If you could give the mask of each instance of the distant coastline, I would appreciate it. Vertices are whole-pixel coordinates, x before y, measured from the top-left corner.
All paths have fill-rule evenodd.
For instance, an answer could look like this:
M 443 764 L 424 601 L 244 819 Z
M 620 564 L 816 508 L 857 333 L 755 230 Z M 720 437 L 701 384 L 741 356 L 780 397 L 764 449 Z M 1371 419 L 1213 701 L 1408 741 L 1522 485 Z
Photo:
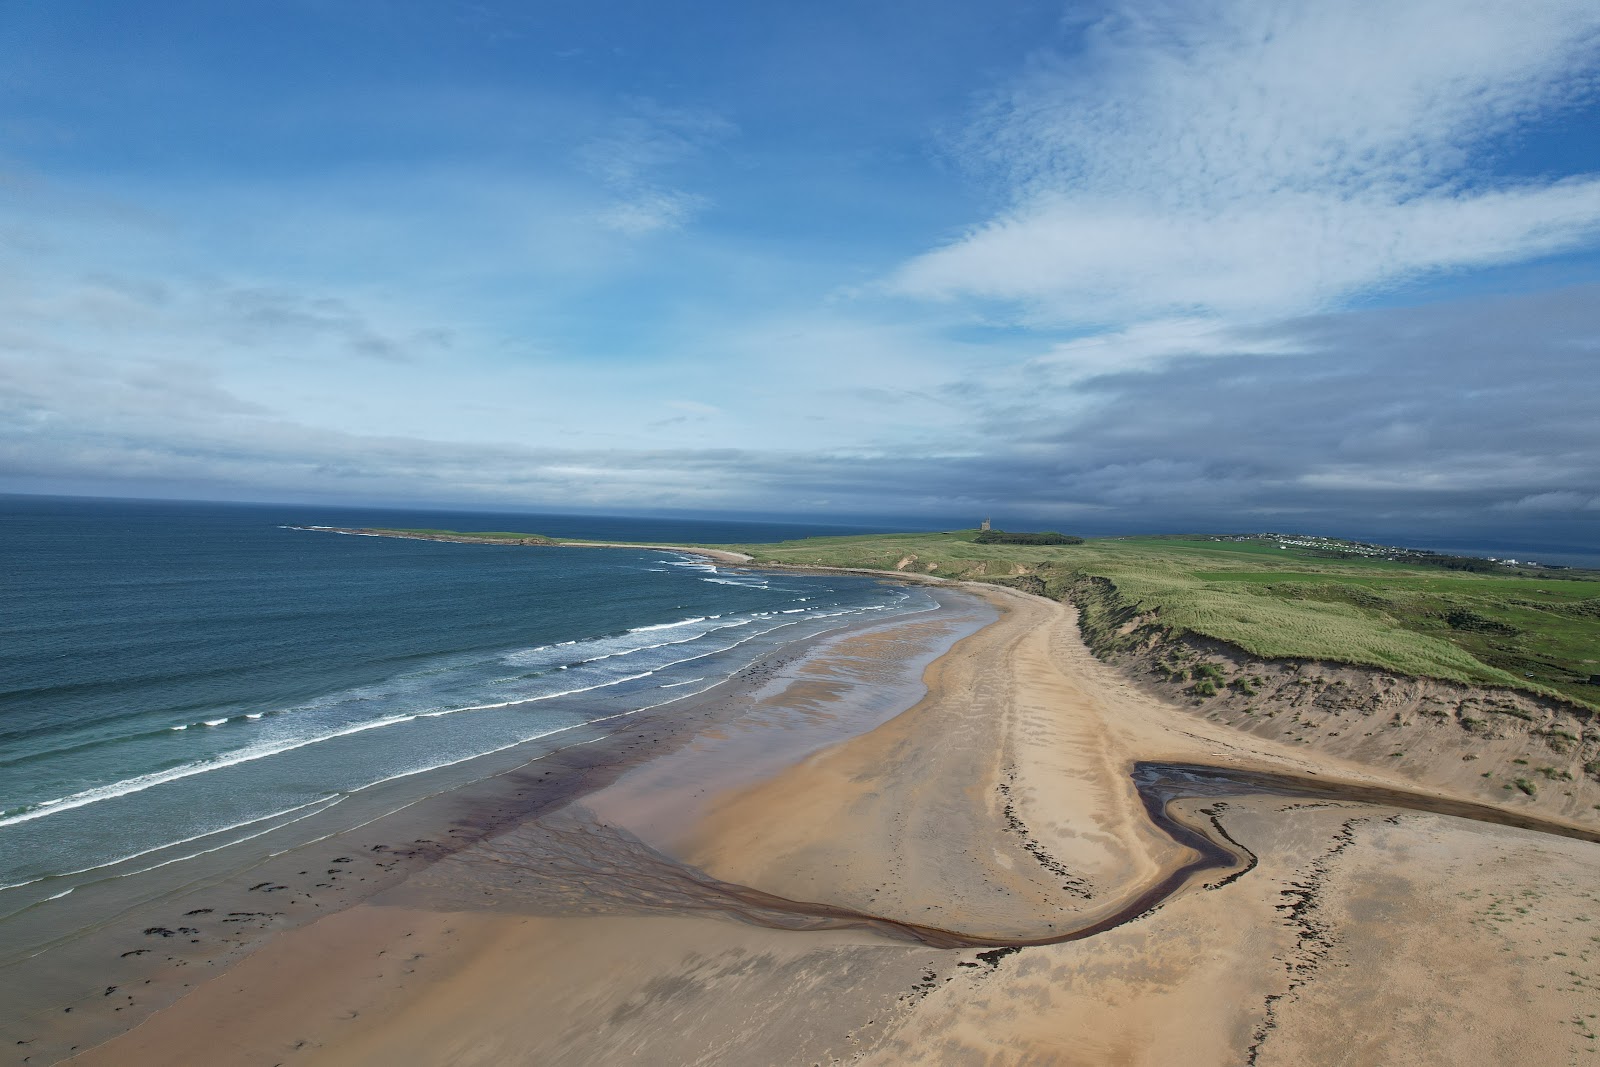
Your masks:
M 301 525 L 286 527 L 294 530 L 348 535 L 469 544 L 593 548 L 618 548 L 673 551 L 707 558 L 724 563 L 737 564 L 750 562 L 752 557 L 743 553 L 697 546 L 575 540 L 562 540 L 537 534 L 509 532 L 469 532 L 416 529 L 365 528 Z
M 1079 603 L 1104 581 L 1119 591 L 1115 613 L 1135 616 L 1169 637 L 1190 632 L 1227 643 L 1247 655 L 1278 659 L 1325 660 L 1411 676 L 1517 689 L 1596 708 L 1593 690 L 1600 676 L 1579 652 L 1591 630 L 1597 599 L 1590 592 L 1600 571 L 1462 556 L 1325 537 L 1292 534 L 1178 535 L 1084 539 L 1055 534 L 1063 543 L 1033 541 L 1046 535 L 999 533 L 1002 543 L 980 530 L 805 538 L 767 544 L 689 545 L 554 538 L 533 532 L 307 525 L 291 529 L 459 543 L 563 547 L 607 547 L 673 551 L 728 565 L 784 570 L 870 574 L 923 583 L 976 580 Z M 1384 596 L 1365 584 L 1375 581 L 1390 592 Z

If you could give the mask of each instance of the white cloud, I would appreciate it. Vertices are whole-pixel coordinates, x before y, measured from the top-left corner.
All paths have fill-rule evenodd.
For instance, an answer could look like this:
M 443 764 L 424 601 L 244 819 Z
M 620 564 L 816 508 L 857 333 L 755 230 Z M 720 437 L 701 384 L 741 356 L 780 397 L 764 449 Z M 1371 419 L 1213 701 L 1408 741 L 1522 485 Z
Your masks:
M 1486 0 L 1362 0 L 1322 5 L 1282 5 L 1259 0 L 1217 0 L 1203 5 L 1126 5 L 1090 28 L 1083 52 L 1068 59 L 1041 59 L 990 106 L 963 148 L 970 161 L 998 175 L 1010 202 L 996 217 L 906 265 L 891 280 L 899 291 L 922 297 L 970 296 L 1021 301 L 1044 319 L 1113 324 L 1144 316 L 1191 315 L 1267 316 L 1305 312 L 1428 272 L 1508 263 L 1590 244 L 1600 235 L 1600 176 L 1570 176 L 1565 180 L 1497 180 L 1479 165 L 1496 137 L 1593 94 L 1600 51 L 1600 7 L 1586 0 L 1548 0 L 1511 6 Z
M 1561 490 L 1528 495 L 1516 500 L 1495 505 L 1495 510 L 1505 511 L 1539 513 L 1600 512 L 1600 496 L 1568 490 Z
M 628 199 L 618 200 L 599 213 L 598 220 L 604 227 L 628 237 L 641 237 L 652 233 L 682 228 L 708 201 L 704 197 L 669 189 L 641 189 L 633 191 Z
M 613 121 L 607 133 L 588 142 L 579 152 L 580 163 L 614 195 L 615 201 L 597 217 L 603 226 L 633 238 L 682 227 L 710 202 L 706 197 L 670 187 L 661 175 L 736 132 L 736 127 L 720 115 L 705 111 L 664 107 L 649 100 L 630 101 L 628 113 Z
M 1054 345 L 1048 354 L 1033 361 L 1032 365 L 1048 371 L 1053 383 L 1061 385 L 1109 373 L 1156 370 L 1174 360 L 1193 356 L 1284 355 L 1302 353 L 1305 347 L 1281 333 L 1265 333 L 1230 329 L 1209 318 L 1178 318 L 1148 322 Z

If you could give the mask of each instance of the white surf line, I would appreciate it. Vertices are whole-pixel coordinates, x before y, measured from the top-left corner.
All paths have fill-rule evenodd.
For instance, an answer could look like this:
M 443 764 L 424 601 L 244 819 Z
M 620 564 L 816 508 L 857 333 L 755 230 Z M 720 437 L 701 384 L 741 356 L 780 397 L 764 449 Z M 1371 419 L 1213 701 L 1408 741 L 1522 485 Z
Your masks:
M 679 695 L 664 701 L 634 709 L 582 721 L 540 733 L 487 750 L 448 761 L 385 777 L 348 791 L 347 797 L 385 783 L 454 766 L 562 733 L 655 709 L 707 692 L 736 675 L 735 671 L 702 690 Z M 591 740 L 572 745 L 559 747 L 535 757 L 530 758 L 529 763 L 580 744 L 590 744 Z M 683 685 L 706 680 L 702 678 L 676 684 Z M 435 796 L 451 790 L 445 789 L 426 796 Z
M 735 629 L 754 624 L 758 620 L 751 618 L 722 624 L 681 640 L 662 642 L 605 654 L 576 661 L 565 666 L 579 666 L 632 655 L 644 651 L 649 651 L 693 642 L 709 636 L 722 630 Z
M 757 638 L 804 621 L 796 619 L 758 632 L 731 644 L 696 655 L 662 664 L 651 670 L 594 685 L 518 699 L 429 712 L 410 713 L 359 724 L 328 734 L 254 749 L 246 748 L 231 754 L 133 778 L 42 803 L 29 811 L 0 819 L 0 827 L 17 824 L 139 792 L 188 777 L 266 758 L 338 738 L 425 718 L 435 718 L 467 711 L 488 710 L 540 702 L 602 689 L 651 676 L 661 670 L 728 651 Z M 887 604 L 810 616 L 814 620 L 885 610 Z
M 652 670 L 587 686 L 512 700 L 436 711 L 411 713 L 379 719 L 320 736 L 238 750 L 234 753 L 128 779 L 39 804 L 31 810 L 0 819 L 1 828 L 143 791 L 189 777 L 259 760 L 327 741 L 423 718 L 435 718 L 467 711 L 486 710 L 540 702 L 602 689 L 651 676 L 659 670 L 737 647 L 741 641 L 703 654 L 664 664 Z M 751 640 L 773 630 L 766 630 L 745 639 Z
M 326 741 L 415 719 L 415 713 L 363 723 L 329 734 L 237 750 L 233 753 L 140 776 L 73 794 L 68 797 L 42 802 L 31 810 L 0 819 L 0 827 L 21 823 L 142 791 L 177 780 L 265 758 Z
M 129 733 L 73 740 L 73 735 L 67 735 L 51 747 L 41 748 L 0 759 L 0 768 L 19 764 L 44 760 L 88 749 L 103 747 L 112 747 L 162 736 L 167 732 L 186 730 L 203 724 L 198 721 L 181 725 L 158 724 Z M 256 712 L 230 714 L 224 721 L 260 720 L 270 712 Z M 285 714 L 281 709 L 270 713 Z
M 722 648 L 663 664 L 650 673 L 724 652 L 781 629 L 811 620 L 859 615 L 874 611 L 888 610 L 895 605 L 876 605 L 842 611 L 808 616 L 804 619 L 790 620 L 751 635 Z M 930 607 L 896 613 L 893 618 L 939 610 L 941 606 L 936 600 Z M 809 636 L 815 637 L 834 632 L 851 624 L 846 622 L 821 630 Z M 606 721 L 600 719 L 591 721 Z
M 22 882 L 0 886 L 0 892 L 58 878 L 70 877 L 111 867 L 158 852 L 194 842 L 209 837 L 239 829 L 264 821 L 281 817 L 323 802 L 327 796 L 285 810 L 257 817 L 227 826 L 207 830 L 192 836 L 152 847 L 144 850 L 75 870 L 47 874 Z
M 751 641 L 781 629 L 813 619 L 822 619 L 861 614 L 872 611 L 887 610 L 895 605 L 873 605 L 834 612 L 809 615 L 804 619 L 788 620 L 763 630 L 757 631 L 728 645 L 705 651 L 696 655 L 662 663 L 648 671 L 593 686 L 487 704 L 419 713 L 419 717 L 440 717 L 465 711 L 488 710 L 537 702 L 590 691 L 647 677 L 669 668 L 729 651 Z M 626 651 L 579 661 L 575 666 L 631 654 Z M 754 624 L 754 618 L 732 623 L 718 629 L 729 629 Z M 931 607 L 902 613 L 907 615 L 938 609 L 940 605 L 936 601 Z M 690 642 L 688 641 L 664 643 L 647 647 L 652 649 Z M 714 630 L 699 635 L 690 641 L 710 635 Z M 818 633 L 828 633 L 840 627 L 831 627 Z M 589 721 L 606 721 L 598 719 Z
M 176 857 L 141 869 L 112 876 L 116 878 L 131 877 L 223 850 L 266 835 L 322 813 L 343 802 L 348 795 L 338 795 L 316 810 L 244 837 L 180 857 Z
M 79 889 L 125 878 L 129 878 L 175 864 L 210 854 L 265 836 L 326 811 L 344 801 L 344 794 L 311 803 L 323 805 L 316 810 L 248 835 L 205 849 L 136 870 L 86 880 L 52 896 L 35 900 L 0 917 L 0 920 L 7 920 L 49 901 L 59 899 Z M 52 942 L 36 952 L 20 958 L 28 959 L 50 949 L 56 942 Z M 129 906 L 138 907 L 138 903 Z
M 143 870 L 115 877 L 127 877 L 163 867 L 192 858 L 218 851 L 268 834 L 287 826 L 322 813 L 358 792 L 395 779 L 412 776 L 446 768 L 461 763 L 481 758 L 551 736 L 583 727 L 629 717 L 701 695 L 719 686 L 738 674 L 737 670 L 702 689 L 675 696 L 667 700 L 559 728 L 477 754 L 463 757 L 440 764 L 385 778 L 342 794 L 327 805 L 298 819 L 288 821 L 253 835 L 185 857 L 173 859 Z M 355 831 L 424 801 L 453 790 L 459 786 L 452 785 L 412 799 L 394 808 L 348 827 L 342 828 L 295 844 L 275 852 L 268 853 L 261 862 Z M 538 756 L 532 757 L 518 767 L 544 759 L 570 749 L 603 741 L 615 735 L 603 733 L 596 737 L 555 748 Z M 849 623 L 840 623 L 809 636 L 818 637 L 846 629 Z M 943 606 L 935 602 L 929 607 L 905 612 L 906 615 L 918 614 L 938 610 Z M 56 946 L 56 941 L 23 958 L 30 959 Z M 137 904 L 117 915 L 108 918 L 105 923 L 95 924 L 101 926 L 120 917 Z M 189 883 L 173 892 L 186 891 L 195 884 Z M 749 640 L 753 640 L 758 634 L 737 643 L 741 644 Z M 783 626 L 794 624 L 802 620 L 795 620 L 795 623 L 787 623 Z
M 645 678 L 650 676 L 656 672 L 651 670 L 587 686 L 493 703 L 481 704 L 416 713 L 412 718 L 437 718 L 469 711 L 489 710 L 541 702 L 567 696 L 577 695 Z
M 684 638 L 628 648 L 578 660 L 549 669 L 564 669 L 574 666 L 694 641 L 723 629 L 736 628 L 751 624 L 754 618 L 745 618 L 717 624 Z M 674 623 L 634 628 L 619 634 L 590 639 L 584 643 L 594 647 L 602 647 L 605 642 L 619 639 L 631 634 L 670 629 L 685 625 L 725 618 L 722 614 L 684 620 Z M 580 645 L 579 641 L 569 641 L 551 645 L 538 646 L 530 649 L 501 653 L 502 661 L 508 665 L 528 667 L 534 665 L 518 660 L 555 649 Z M 756 616 L 765 614 L 751 613 Z
M 681 695 L 670 700 L 625 712 L 577 723 L 469 756 L 389 777 L 367 784 L 347 793 L 343 799 L 380 784 L 482 758 L 563 732 L 656 708 L 698 695 L 709 690 L 727 679 L 723 679 L 705 690 Z M 452 785 L 414 798 L 388 811 L 355 824 L 268 854 L 264 859 L 270 859 L 362 828 L 427 800 L 452 791 L 460 786 Z M 531 758 L 513 770 L 569 749 L 605 740 L 613 735 L 603 734 L 595 738 L 556 748 Z
M 377 537 L 385 537 L 401 539 L 424 539 L 422 538 L 404 538 L 403 535 L 371 533 L 364 533 L 354 529 L 312 525 L 298 526 L 278 526 L 281 529 L 303 532 L 322 532 L 350 536 Z
M 558 734 L 660 708 L 707 692 L 738 674 L 737 670 L 701 690 L 676 696 L 667 700 L 610 715 L 582 721 L 540 733 L 487 750 L 448 761 L 385 777 L 348 791 L 347 796 L 393 781 L 446 768 L 485 757 Z M 604 734 L 598 738 L 552 749 L 526 761 L 531 763 L 571 748 L 601 740 L 613 735 Z M 452 786 L 414 799 L 394 812 L 457 787 Z M 702 678 L 675 684 L 680 686 L 706 680 Z M 368 824 L 363 822 L 353 829 Z
M 755 623 L 754 617 L 720 624 L 681 639 L 660 642 L 606 653 L 582 659 L 560 666 L 555 669 L 567 669 L 573 666 L 580 666 L 605 660 L 633 655 L 640 652 L 691 643 L 723 630 L 740 628 Z
M 687 699 L 709 690 L 728 679 L 724 678 L 703 690 L 693 693 L 687 693 L 659 703 L 630 711 L 570 725 L 481 753 L 384 779 L 363 786 L 340 795 L 329 804 L 315 812 L 311 812 L 297 819 L 218 847 L 175 859 L 138 871 L 115 877 L 130 877 L 189 859 L 208 854 L 263 836 L 276 830 L 314 816 L 351 797 L 356 793 L 388 781 L 442 769 L 455 764 L 485 757 L 507 749 L 527 744 L 545 737 L 590 725 L 595 722 L 602 722 L 635 714 Z M 459 787 L 452 785 L 411 799 L 393 808 L 347 827 L 343 827 L 266 854 L 256 865 L 289 853 L 363 828 L 454 789 Z M 122 918 L 129 912 L 143 905 L 147 901 L 141 901 L 130 905 L 115 914 L 106 917 L 92 927 L 77 931 L 63 939 L 57 939 L 18 959 L 23 960 L 32 959 L 56 947 L 65 940 L 70 940 L 88 933 L 92 929 L 103 928 Z M 612 735 L 602 734 L 595 738 L 556 748 L 531 758 L 519 767 L 569 749 L 605 740 Z M 171 895 L 189 891 L 198 883 L 190 882 L 171 890 Z M 10 917 L 44 902 L 36 901 L 4 918 Z
M 417 717 L 435 718 L 470 711 L 496 709 L 540 702 L 561 697 L 579 694 L 648 677 L 669 668 L 729 651 L 753 640 L 789 626 L 796 625 L 803 620 L 792 620 L 755 633 L 730 644 L 707 650 L 696 655 L 666 662 L 644 672 L 585 687 L 491 703 L 417 713 Z
M 386 777 L 348 791 L 344 795 L 352 796 L 361 791 L 392 781 L 450 767 L 462 763 L 481 758 L 552 736 L 600 723 L 628 717 L 665 706 L 706 693 L 736 676 L 743 666 L 700 690 L 675 696 L 670 699 L 608 715 L 582 721 L 554 729 L 471 755 Z M 550 751 L 529 759 L 528 763 L 535 762 L 571 748 L 594 743 L 613 735 L 603 733 L 600 737 L 552 749 Z M 451 790 L 453 786 L 417 798 L 387 813 L 392 814 L 421 801 Z M 700 678 L 661 687 L 666 688 L 682 686 L 705 680 Z M 347 829 L 357 829 L 385 816 L 379 816 Z M 321 840 L 349 831 L 342 830 L 312 841 Z M 821 632 L 826 633 L 843 627 L 837 626 Z M 754 639 L 758 634 L 735 644 Z M 784 627 L 795 623 L 785 623 Z M 281 855 L 282 851 L 272 855 Z M 774 630 L 783 627 L 773 627 Z M 293 850 L 286 848 L 285 852 Z M 298 844 L 295 848 L 302 847 Z M 726 646 L 730 648 L 737 646 Z
M 239 750 L 235 753 L 140 776 L 50 801 L 42 802 L 32 810 L 0 819 L 0 828 L 139 792 L 188 777 L 266 758 L 338 738 L 425 718 L 435 718 L 467 711 L 487 710 L 545 701 L 611 687 L 651 676 L 660 670 L 730 650 L 742 644 L 793 623 L 786 623 L 754 634 L 732 644 L 661 665 L 651 670 L 586 686 L 511 700 L 435 711 L 410 713 L 372 721 L 321 736 Z
M 673 628 L 694 623 L 709 621 L 723 617 L 721 614 L 707 616 L 693 617 L 675 622 L 648 625 L 631 628 L 624 631 L 624 633 L 640 633 Z
M 701 695 L 728 681 L 750 665 L 746 664 L 702 689 L 678 695 L 666 700 L 554 729 L 475 754 L 380 779 L 349 791 L 345 796 L 353 796 L 357 793 L 381 784 L 479 759 L 545 738 L 596 724 L 629 717 Z M 360 828 L 423 801 L 450 791 L 457 787 L 451 786 L 416 798 L 390 811 L 346 829 L 334 832 L 271 855 L 276 856 L 300 847 Z M 556 748 L 529 759 L 523 766 L 573 748 L 602 741 L 614 735 L 606 733 L 595 738 Z M 810 635 L 815 638 L 844 629 L 850 624 L 842 623 Z M 908 615 L 938 610 L 943 606 L 935 601 L 930 607 L 904 612 Z M 678 687 L 706 680 L 702 678 L 675 683 L 660 688 Z M 756 634 L 720 651 L 724 651 L 762 635 Z M 796 620 L 763 632 L 767 633 L 803 621 Z

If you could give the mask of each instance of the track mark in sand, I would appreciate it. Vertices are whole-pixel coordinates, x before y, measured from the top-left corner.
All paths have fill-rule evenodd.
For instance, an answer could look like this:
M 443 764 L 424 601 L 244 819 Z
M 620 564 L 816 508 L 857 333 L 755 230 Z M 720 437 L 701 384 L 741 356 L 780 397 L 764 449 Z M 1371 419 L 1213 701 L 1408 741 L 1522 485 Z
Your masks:
M 1005 822 L 1005 832 L 1018 835 L 1021 839 L 1020 847 L 1034 858 L 1040 866 L 1061 880 L 1062 889 L 1084 900 L 1093 899 L 1094 894 L 1091 885 L 1084 879 L 1075 875 L 1064 865 L 1056 859 L 1030 834 L 1026 824 L 1017 816 L 1012 786 L 1016 779 L 1014 771 L 1007 770 L 1006 781 L 996 784 L 1003 801 L 1002 816 Z
M 1279 891 L 1286 901 L 1273 907 L 1284 914 L 1284 922 L 1295 931 L 1295 946 L 1279 961 L 1284 963 L 1289 982 L 1284 991 L 1266 995 L 1262 1020 L 1254 1030 L 1245 1061 L 1247 1067 L 1256 1067 L 1267 1040 L 1277 1027 L 1279 1006 L 1298 998 L 1298 991 L 1311 983 L 1340 940 L 1319 914 L 1321 892 L 1339 856 L 1355 842 L 1356 828 L 1374 821 L 1372 815 L 1346 819 L 1328 850 L 1309 864 L 1301 880 L 1288 883 L 1289 888 Z M 1401 816 L 1391 815 L 1382 821 L 1394 826 Z

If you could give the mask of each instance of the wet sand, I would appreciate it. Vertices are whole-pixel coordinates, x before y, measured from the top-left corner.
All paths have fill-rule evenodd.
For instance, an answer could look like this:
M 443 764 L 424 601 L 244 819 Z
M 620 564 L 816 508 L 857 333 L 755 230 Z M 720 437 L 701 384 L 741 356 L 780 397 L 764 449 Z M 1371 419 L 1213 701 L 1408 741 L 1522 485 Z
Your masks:
M 1586 827 L 1527 818 L 1523 827 L 1490 824 L 1456 798 L 1393 774 L 1234 731 L 1140 692 L 1087 653 L 1064 606 L 996 589 L 982 591 L 1001 617 L 925 667 L 926 696 L 896 715 L 890 665 L 940 643 L 932 619 L 850 634 L 747 691 L 742 713 L 699 725 L 693 736 L 487 831 L 351 909 L 284 933 L 131 1032 L 74 1060 L 83 1064 L 645 1063 L 1395 1063 L 1584 1062 L 1595 1055 L 1593 986 L 1600 978 L 1600 847 Z
M 831 641 L 882 627 L 882 620 L 863 618 L 773 649 L 712 690 L 660 708 L 570 731 L 448 770 L 450 777 L 425 788 L 444 791 L 420 799 L 410 780 L 362 795 L 371 814 L 393 813 L 344 831 L 349 822 L 291 827 L 299 836 L 286 842 L 274 834 L 250 845 L 269 857 L 242 870 L 232 860 L 210 868 L 174 864 L 175 877 L 160 886 L 110 879 L 43 907 L 40 921 L 11 924 L 14 943 L 0 944 L 0 1062 L 49 1063 L 118 1035 L 286 933 L 370 898 L 450 854 L 507 828 L 559 808 L 678 747 L 704 745 L 715 736 L 744 737 L 753 703 L 792 672 L 803 672 L 810 685 L 846 683 L 854 661 L 827 657 Z M 921 695 L 921 667 L 961 635 L 989 621 L 991 610 L 959 596 L 937 615 L 904 617 L 916 641 L 834 703 L 837 715 L 813 713 L 779 723 L 780 707 L 768 711 L 796 756 L 889 716 Z M 58 914 L 63 903 L 77 910 Z

